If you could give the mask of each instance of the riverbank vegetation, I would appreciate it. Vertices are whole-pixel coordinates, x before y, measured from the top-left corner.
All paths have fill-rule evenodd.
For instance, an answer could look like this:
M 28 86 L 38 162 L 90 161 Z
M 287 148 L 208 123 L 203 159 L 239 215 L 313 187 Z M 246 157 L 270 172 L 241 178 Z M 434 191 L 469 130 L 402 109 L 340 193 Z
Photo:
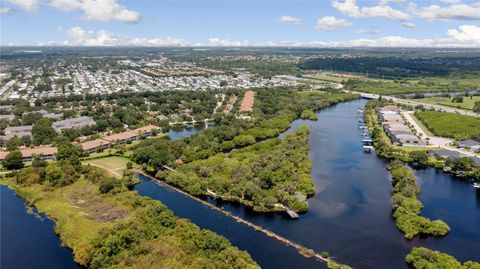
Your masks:
M 122 178 L 109 177 L 103 169 L 91 166 L 81 166 L 73 147 L 69 154 L 64 154 L 62 159 L 50 164 L 37 159 L 32 166 L 2 178 L 1 183 L 7 185 L 30 204 L 54 220 L 56 224 L 55 231 L 66 246 L 73 249 L 74 258 L 80 265 L 93 268 L 144 268 L 148 267 L 169 268 L 259 268 L 247 253 L 239 250 L 230 244 L 228 240 L 209 231 L 200 229 L 185 219 L 178 218 L 160 202 L 139 195 L 135 192 L 129 190 L 136 182 L 131 170 L 125 170 Z
M 188 164 L 179 166 L 177 171 L 161 171 L 156 176 L 164 179 L 169 183 L 179 187 L 194 195 L 211 195 L 224 200 L 235 201 L 251 206 L 255 211 L 265 211 L 284 210 L 283 206 L 287 206 L 298 212 L 305 212 L 308 208 L 306 198 L 315 194 L 315 188 L 310 177 L 311 164 L 308 155 L 308 130 L 307 126 L 302 126 L 295 132 L 287 135 L 284 139 L 275 138 L 240 149 L 227 154 L 217 154 L 205 160 L 194 161 Z
M 226 200 L 238 201 L 260 211 L 284 210 L 283 205 L 290 207 L 296 211 L 305 212 L 308 207 L 306 198 L 316 193 L 309 175 L 310 165 L 308 158 L 308 129 L 303 128 L 284 139 L 265 140 L 276 137 L 289 128 L 291 122 L 301 117 L 303 111 L 315 111 L 339 102 L 355 99 L 359 95 L 352 94 L 325 92 L 298 93 L 295 89 L 265 89 L 257 91 L 252 120 L 246 121 L 231 117 L 226 117 L 216 122 L 216 125 L 184 139 L 173 141 L 165 139 L 152 140 L 141 142 L 133 151 L 132 160 L 154 171 L 163 170 L 165 165 L 178 169 L 178 173 L 166 171 L 156 175 L 194 195 L 211 195 L 221 197 Z M 293 145 L 288 145 L 285 141 L 289 141 Z
M 421 209 L 423 206 L 421 202 L 416 198 L 420 191 L 420 190 L 415 181 L 415 177 L 412 171 L 406 167 L 405 167 L 403 163 L 397 160 L 390 163 L 387 168 L 390 172 L 393 188 L 393 195 L 391 199 L 394 219 L 397 227 L 404 234 L 406 238 L 411 239 L 416 236 L 422 234 L 422 235 L 445 236 L 450 230 L 449 226 L 441 220 L 437 220 L 431 221 L 430 219 L 420 216 Z
M 480 263 L 471 261 L 468 261 L 462 264 L 457 260 L 453 257 L 447 254 L 437 251 L 422 247 L 413 248 L 411 252 L 407 255 L 405 260 L 412 268 L 417 269 L 468 269 L 480 269 Z
M 419 111 L 414 114 L 431 132 L 438 136 L 452 138 L 456 140 L 475 139 L 480 140 L 480 119 L 476 117 L 456 114 L 452 113 L 432 111 Z

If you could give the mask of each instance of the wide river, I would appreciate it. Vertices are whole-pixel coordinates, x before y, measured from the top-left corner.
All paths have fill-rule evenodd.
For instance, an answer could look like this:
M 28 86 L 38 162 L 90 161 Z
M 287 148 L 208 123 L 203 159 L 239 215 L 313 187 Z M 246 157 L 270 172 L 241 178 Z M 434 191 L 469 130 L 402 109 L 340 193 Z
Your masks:
M 469 259 L 480 259 L 480 192 L 475 192 L 470 184 L 431 169 L 415 170 L 416 178 L 423 192 L 418 196 L 424 204 L 422 215 L 433 219 L 440 218 L 447 222 L 452 230 L 446 237 L 438 239 L 434 238 L 406 240 L 396 228 L 391 216 L 390 198 L 391 194 L 391 185 L 385 166 L 387 162 L 374 154 L 362 153 L 360 132 L 357 126 L 356 110 L 364 106 L 366 100 L 356 100 L 331 107 L 318 112 L 318 121 L 296 120 L 286 133 L 296 130 L 303 123 L 310 127 L 309 154 L 313 167 L 311 175 L 317 189 L 317 194 L 309 200 L 310 210 L 297 220 L 291 220 L 283 214 L 258 214 L 240 205 L 209 200 L 231 212 L 319 252 L 326 250 L 339 261 L 357 268 L 407 268 L 404 258 L 413 246 L 424 246 L 448 253 L 463 261 Z M 209 229 L 228 238 L 233 244 L 246 251 L 264 268 L 326 268 L 325 264 L 312 259 L 305 258 L 289 247 L 175 191 L 146 179 L 134 188 L 141 194 L 160 200 L 179 216 L 187 218 L 200 227 Z M 71 261 L 71 252 L 59 246 L 58 237 L 54 236 L 51 222 L 40 222 L 32 215 L 26 214 L 22 201 L 5 188 L 1 186 L 2 252 L 2 268 L 70 268 L 75 266 Z M 27 251 L 37 266 L 21 266 L 24 259 L 17 255 Z M 47 237 L 48 245 L 38 244 L 40 235 Z M 17 209 L 7 211 L 5 205 Z M 5 262 L 6 254 L 11 257 Z M 8 254 L 4 248 L 9 248 Z

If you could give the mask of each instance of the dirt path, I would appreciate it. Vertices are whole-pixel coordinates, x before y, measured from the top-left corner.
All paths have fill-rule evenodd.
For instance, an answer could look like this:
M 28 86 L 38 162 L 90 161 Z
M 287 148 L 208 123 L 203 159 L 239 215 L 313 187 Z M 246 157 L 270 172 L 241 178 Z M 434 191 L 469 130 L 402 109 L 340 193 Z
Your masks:
M 108 168 L 104 166 L 93 163 L 88 163 L 86 164 L 101 168 L 108 171 L 109 172 L 120 178 L 122 178 L 122 175 L 116 171 L 112 169 Z

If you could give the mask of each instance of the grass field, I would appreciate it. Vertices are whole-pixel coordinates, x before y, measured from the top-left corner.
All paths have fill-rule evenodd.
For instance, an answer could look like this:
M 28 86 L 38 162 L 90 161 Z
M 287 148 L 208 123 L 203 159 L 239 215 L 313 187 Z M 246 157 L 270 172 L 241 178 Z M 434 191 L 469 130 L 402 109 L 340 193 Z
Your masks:
M 82 162 L 84 165 L 87 164 L 93 165 L 104 169 L 111 175 L 117 177 L 117 178 L 123 176 L 123 171 L 127 168 L 127 163 L 131 161 L 130 160 L 126 158 L 117 156 L 113 156 L 109 157 L 101 158 L 96 159 L 86 160 Z
M 473 75 L 450 75 L 452 76 L 440 77 L 432 77 L 410 78 L 395 80 L 380 80 L 376 81 L 370 80 L 364 80 L 354 79 L 350 80 L 346 83 L 347 89 L 370 93 L 381 94 L 396 94 L 422 92 L 436 92 L 459 91 L 465 91 L 480 88 L 480 77 Z
M 452 98 L 446 97 L 434 96 L 436 97 L 429 97 L 417 99 L 410 99 L 408 100 L 430 104 L 435 104 L 453 107 L 470 110 L 472 110 L 474 106 L 475 102 L 476 102 L 480 101 L 480 96 L 464 97 L 463 99 L 463 103 L 456 103 L 452 102 Z
M 414 114 L 432 133 L 438 136 L 452 138 L 458 140 L 462 140 L 467 139 L 476 138 L 480 137 L 480 119 L 476 117 L 470 116 L 461 115 L 453 113 L 440 112 L 432 111 L 425 111 Z

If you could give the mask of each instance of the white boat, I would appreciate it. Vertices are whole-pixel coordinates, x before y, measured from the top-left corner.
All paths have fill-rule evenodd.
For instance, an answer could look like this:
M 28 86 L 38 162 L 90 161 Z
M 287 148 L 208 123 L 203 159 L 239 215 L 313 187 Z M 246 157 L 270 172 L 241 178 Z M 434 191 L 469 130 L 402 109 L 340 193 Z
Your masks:
M 375 149 L 374 148 L 373 146 L 372 146 L 371 146 L 366 145 L 362 146 L 364 152 L 370 152 Z
M 473 187 L 477 189 L 480 189 L 480 183 L 476 182 L 474 184 L 473 182 Z

